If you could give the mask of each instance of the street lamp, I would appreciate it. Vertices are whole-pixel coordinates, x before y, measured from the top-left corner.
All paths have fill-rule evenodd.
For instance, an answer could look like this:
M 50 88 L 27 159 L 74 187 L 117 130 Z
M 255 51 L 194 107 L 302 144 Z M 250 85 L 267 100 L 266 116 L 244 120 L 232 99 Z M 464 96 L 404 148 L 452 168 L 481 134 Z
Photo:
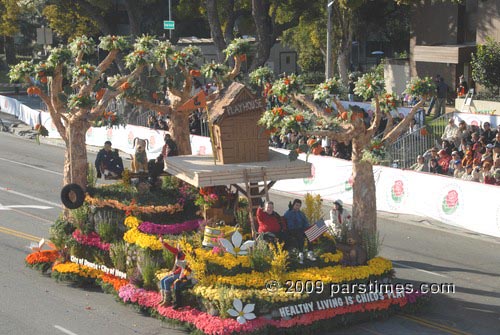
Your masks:
M 326 79 L 329 79 L 333 77 L 333 68 L 331 51 L 331 47 L 332 41 L 331 42 L 332 34 L 332 24 L 331 20 L 332 16 L 332 9 L 333 5 L 335 2 L 335 0 L 331 1 L 327 1 L 327 11 L 328 15 L 327 22 L 327 33 L 326 58 L 325 75 Z

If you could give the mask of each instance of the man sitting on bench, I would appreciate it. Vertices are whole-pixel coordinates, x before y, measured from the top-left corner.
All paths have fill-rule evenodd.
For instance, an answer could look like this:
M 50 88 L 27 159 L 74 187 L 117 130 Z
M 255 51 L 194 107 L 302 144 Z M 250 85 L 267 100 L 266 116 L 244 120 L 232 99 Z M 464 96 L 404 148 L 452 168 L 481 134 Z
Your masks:
M 118 150 L 112 150 L 112 144 L 109 140 L 104 143 L 104 148 L 99 151 L 95 163 L 95 167 L 97 171 L 97 178 L 101 178 L 104 174 L 105 179 L 114 178 L 120 178 L 123 171 L 124 171 L 123 162 L 118 153 Z

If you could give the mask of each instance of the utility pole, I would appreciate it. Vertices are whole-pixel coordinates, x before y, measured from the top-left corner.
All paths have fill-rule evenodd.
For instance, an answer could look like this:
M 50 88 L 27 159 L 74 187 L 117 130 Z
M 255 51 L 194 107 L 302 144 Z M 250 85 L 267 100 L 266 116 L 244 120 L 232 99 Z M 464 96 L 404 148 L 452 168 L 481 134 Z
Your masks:
M 172 21 L 172 13 L 171 0 L 168 0 L 169 16 L 169 21 Z M 171 28 L 169 31 L 169 37 L 171 43 L 172 41 L 172 32 L 173 32 Z
M 329 79 L 333 77 L 332 51 L 331 53 L 332 43 L 332 11 L 333 5 L 335 2 L 335 0 L 332 1 L 328 0 L 327 3 L 327 11 L 328 15 L 327 20 L 327 40 L 326 51 L 325 74 L 325 79 Z

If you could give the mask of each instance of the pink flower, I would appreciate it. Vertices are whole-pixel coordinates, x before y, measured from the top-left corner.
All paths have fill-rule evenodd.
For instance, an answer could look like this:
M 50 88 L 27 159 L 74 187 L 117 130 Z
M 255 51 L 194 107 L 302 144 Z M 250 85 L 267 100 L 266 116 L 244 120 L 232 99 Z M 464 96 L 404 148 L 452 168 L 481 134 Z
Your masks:
M 446 202 L 448 207 L 451 208 L 455 207 L 457 205 L 459 198 L 458 193 L 456 190 L 452 190 L 450 191 L 449 191 L 446 197 Z

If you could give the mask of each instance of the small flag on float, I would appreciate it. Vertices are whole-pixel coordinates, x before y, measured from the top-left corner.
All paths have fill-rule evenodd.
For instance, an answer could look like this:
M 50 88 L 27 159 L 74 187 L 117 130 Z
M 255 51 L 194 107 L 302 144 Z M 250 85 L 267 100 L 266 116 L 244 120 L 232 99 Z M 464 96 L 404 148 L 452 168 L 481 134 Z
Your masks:
M 327 231 L 327 227 L 323 219 L 322 219 L 318 221 L 304 232 L 309 241 L 312 242 L 318 238 L 325 232 Z

